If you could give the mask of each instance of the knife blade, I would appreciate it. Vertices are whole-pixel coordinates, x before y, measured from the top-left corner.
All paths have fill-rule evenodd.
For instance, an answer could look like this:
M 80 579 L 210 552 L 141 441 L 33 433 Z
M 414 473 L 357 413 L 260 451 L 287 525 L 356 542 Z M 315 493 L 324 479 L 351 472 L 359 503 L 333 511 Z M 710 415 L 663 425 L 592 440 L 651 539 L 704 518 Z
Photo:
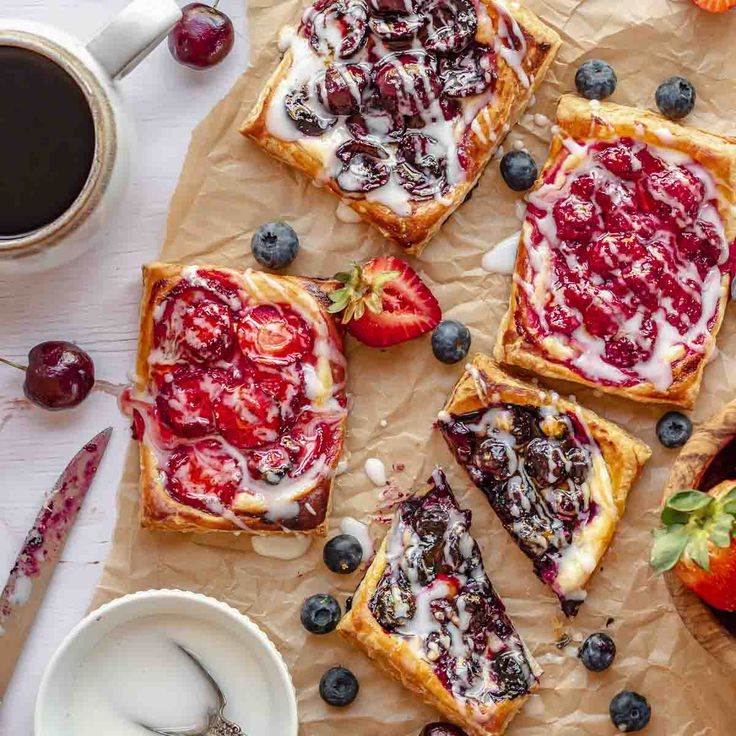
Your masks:
M 0 699 L 4 696 L 15 666 L 62 551 L 68 535 L 94 478 L 109 441 L 112 431 L 110 426 L 85 444 L 69 463 L 52 489 L 25 540 L 0 597 Z

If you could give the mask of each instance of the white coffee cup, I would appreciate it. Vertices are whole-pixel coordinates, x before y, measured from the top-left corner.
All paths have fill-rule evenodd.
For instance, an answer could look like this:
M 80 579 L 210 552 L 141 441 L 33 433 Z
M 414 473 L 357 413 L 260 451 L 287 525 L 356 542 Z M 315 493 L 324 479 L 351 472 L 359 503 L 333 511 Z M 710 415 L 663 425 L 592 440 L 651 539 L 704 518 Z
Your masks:
M 70 75 L 82 91 L 90 107 L 95 130 L 95 148 L 91 169 L 85 185 L 69 208 L 55 220 L 29 233 L 0 237 L 0 273 L 25 273 L 43 270 L 65 263 L 81 254 L 92 244 L 94 233 L 121 198 L 128 175 L 129 131 L 127 119 L 115 83 L 129 72 L 158 45 L 181 17 L 181 9 L 175 0 L 134 0 L 88 44 L 68 34 L 46 25 L 0 18 L 0 46 L 15 46 L 38 53 L 56 64 Z

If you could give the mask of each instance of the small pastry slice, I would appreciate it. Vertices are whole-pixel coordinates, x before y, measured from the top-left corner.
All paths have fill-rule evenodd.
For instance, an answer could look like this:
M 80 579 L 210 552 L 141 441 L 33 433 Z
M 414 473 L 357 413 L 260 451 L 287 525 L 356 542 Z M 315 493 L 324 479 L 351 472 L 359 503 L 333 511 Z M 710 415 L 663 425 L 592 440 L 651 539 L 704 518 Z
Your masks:
M 565 615 L 574 617 L 586 596 L 586 587 L 609 547 L 624 511 L 626 498 L 651 452 L 647 446 L 611 422 L 555 394 L 508 377 L 488 356 L 477 355 L 461 377 L 440 415 L 438 425 L 448 445 L 475 485 L 486 495 L 498 517 L 519 547 L 533 562 L 535 574 L 557 594 Z
M 401 504 L 379 551 L 354 596 L 352 608 L 341 621 L 337 630 L 408 688 L 472 736 L 500 735 L 538 683 L 541 671 L 512 624 L 485 571 L 479 547 L 470 533 L 471 511 L 460 509 L 442 470 L 434 471 L 427 490 Z

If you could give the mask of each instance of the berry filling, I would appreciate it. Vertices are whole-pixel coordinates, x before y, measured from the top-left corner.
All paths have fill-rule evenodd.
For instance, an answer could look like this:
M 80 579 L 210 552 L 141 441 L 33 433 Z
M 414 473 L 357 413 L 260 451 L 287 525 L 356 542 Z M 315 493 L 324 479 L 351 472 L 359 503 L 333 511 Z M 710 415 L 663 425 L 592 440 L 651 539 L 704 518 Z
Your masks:
M 177 434 L 183 437 L 201 437 L 214 432 L 215 428 L 213 405 L 221 393 L 225 380 L 225 375 L 218 371 L 207 371 L 196 368 L 178 368 L 172 373 L 167 373 L 156 398 L 156 404 L 162 421 Z
M 473 481 L 486 496 L 504 526 L 522 550 L 533 562 L 537 575 L 557 593 L 567 614 L 573 616 L 583 599 L 581 591 L 564 591 L 555 584 L 571 547 L 575 546 L 576 536 L 596 515 L 596 502 L 593 497 L 592 478 L 593 458 L 600 455 L 600 450 L 578 415 L 559 412 L 553 407 L 524 407 L 511 404 L 497 404 L 480 411 L 450 418 L 440 423 L 443 434 L 458 461 L 463 465 Z
M 476 709 L 526 694 L 537 680 L 538 668 L 526 651 L 485 571 L 479 547 L 470 533 L 471 511 L 460 509 L 442 471 L 438 470 L 433 474 L 430 490 L 425 496 L 401 503 L 388 538 L 386 568 L 368 605 L 372 614 L 385 631 L 398 637 L 411 647 L 416 656 L 428 664 L 443 685 L 457 701 Z
M 303 25 L 314 51 L 321 56 L 334 55 L 338 58 L 348 58 L 356 54 L 365 44 L 368 32 L 368 12 L 364 0 L 318 0 L 304 14 Z
M 312 336 L 305 322 L 286 305 L 260 305 L 249 310 L 241 317 L 237 330 L 238 341 L 243 354 L 255 363 L 269 366 L 283 366 L 295 363 L 308 351 L 312 349 Z
M 214 416 L 217 428 L 225 439 L 240 450 L 259 447 L 275 441 L 278 437 L 280 426 L 280 407 L 273 398 L 269 396 L 250 379 L 243 383 L 233 387 L 228 387 L 221 392 L 214 406 Z
M 731 255 L 718 206 L 716 182 L 705 168 L 683 154 L 625 138 L 610 141 L 568 142 L 559 162 L 549 172 L 542 187 L 531 195 L 524 234 L 528 256 L 524 264 L 516 326 L 527 342 L 553 362 L 561 363 L 584 379 L 605 386 L 632 386 L 650 382 L 658 392 L 666 392 L 675 380 L 674 371 L 678 368 L 680 381 L 697 368 L 713 341 L 710 332 L 718 321 L 725 293 L 722 279 L 731 269 Z M 566 169 L 570 149 L 576 152 L 576 168 Z M 551 337 L 558 342 L 553 355 L 544 346 Z
M 423 52 L 403 52 L 385 57 L 374 67 L 372 82 L 378 95 L 385 107 L 406 116 L 415 116 L 430 109 L 433 102 L 437 99 L 442 88 L 437 72 L 435 59 Z
M 287 94 L 285 100 L 285 108 L 288 115 L 300 132 L 307 136 L 318 137 L 322 135 L 335 125 L 337 118 L 327 115 L 321 114 L 314 106 L 310 107 L 309 103 L 311 99 L 309 88 L 305 85 L 301 85 Z M 328 94 L 326 88 L 324 94 Z
M 390 170 L 386 161 L 389 156 L 387 151 L 381 145 L 353 140 L 348 140 L 337 149 L 336 155 L 342 164 L 342 169 L 337 176 L 336 179 L 342 190 L 348 192 L 369 192 L 386 184 L 390 176 Z
M 335 115 L 350 115 L 359 111 L 362 96 L 368 84 L 368 74 L 362 66 L 355 64 L 330 64 L 323 75 L 317 83 L 317 96 L 323 106 L 331 113 Z
M 474 39 L 478 21 L 475 8 L 470 0 L 427 0 L 424 4 L 424 11 L 428 17 L 428 21 L 422 32 L 422 39 L 425 49 L 443 55 L 452 53 L 457 54 L 466 49 Z

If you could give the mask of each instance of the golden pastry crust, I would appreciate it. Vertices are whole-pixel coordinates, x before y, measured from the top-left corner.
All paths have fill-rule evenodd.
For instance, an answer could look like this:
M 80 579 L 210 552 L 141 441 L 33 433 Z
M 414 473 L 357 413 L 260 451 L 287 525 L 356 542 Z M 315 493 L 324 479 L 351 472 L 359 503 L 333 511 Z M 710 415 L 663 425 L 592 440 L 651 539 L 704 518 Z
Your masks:
M 467 131 L 466 159 L 470 162 L 466 178 L 451 190 L 442 201 L 413 202 L 409 216 L 399 215 L 386 205 L 345 193 L 331 177 L 325 177 L 323 172 L 327 162 L 316 152 L 300 142 L 281 140 L 268 131 L 267 118 L 274 95 L 280 84 L 288 75 L 293 63 L 292 50 L 288 49 L 239 131 L 254 141 L 273 157 L 299 170 L 334 194 L 386 237 L 413 254 L 419 254 L 445 221 L 464 200 L 469 191 L 473 188 L 496 149 L 510 129 L 517 123 L 552 63 L 561 43 L 560 36 L 519 3 L 513 10 L 505 10 L 515 19 L 522 31 L 528 48 L 521 66 L 531 82 L 527 88 L 523 85 L 512 68 L 502 57 L 498 56 L 498 77 L 493 101 L 479 110 Z M 494 0 L 478 0 L 485 6 L 494 26 L 498 28 L 499 10 Z M 480 42 L 491 40 L 497 31 L 479 24 L 476 39 Z
M 335 448 L 329 466 L 309 485 L 292 498 L 298 505 L 298 514 L 292 518 L 278 520 L 265 518 L 269 510 L 259 498 L 248 493 L 240 493 L 235 496 L 230 515 L 215 515 L 179 502 L 170 495 L 164 487 L 162 469 L 147 431 L 140 442 L 140 521 L 144 528 L 180 532 L 242 531 L 270 535 L 305 534 L 325 536 L 330 508 L 334 472 L 340 457 L 345 430 L 346 416 L 338 426 Z M 222 274 L 260 303 L 268 303 L 270 297 L 279 303 L 299 304 L 315 321 L 319 321 L 327 339 L 334 345 L 335 354 L 343 355 L 342 336 L 331 316 L 326 311 L 329 301 L 317 280 L 205 266 L 197 269 Z M 188 267 L 180 264 L 150 263 L 143 266 L 143 292 L 140 310 L 140 332 L 133 391 L 138 397 L 147 395 L 152 373 L 149 357 L 154 347 L 154 315 L 157 307 L 182 279 Z M 321 374 L 326 388 L 324 395 L 314 400 L 319 404 L 331 387 L 332 381 L 344 383 L 344 364 L 341 377 L 334 374 L 334 365 L 330 365 L 329 377 L 326 366 Z M 134 410 L 137 404 L 134 399 L 131 404 Z
M 416 656 L 406 641 L 383 630 L 369 609 L 369 603 L 374 595 L 388 563 L 386 551 L 391 531 L 389 530 L 369 568 L 354 595 L 351 610 L 344 615 L 336 629 L 343 637 L 361 649 L 388 674 L 401 682 L 403 686 L 417 694 L 429 705 L 437 710 L 446 719 L 461 726 L 469 736 L 498 736 L 504 732 L 508 724 L 521 708 L 528 697 L 539 687 L 535 682 L 526 694 L 509 699 L 497 701 L 487 708 L 483 723 L 476 719 L 470 706 L 463 707 L 443 685 L 428 662 Z M 536 675 L 540 674 L 541 670 L 530 654 L 525 652 Z
M 557 123 L 560 129 L 552 141 L 548 160 L 534 188 L 541 186 L 547 173 L 555 167 L 566 137 L 582 140 L 603 140 L 616 137 L 627 137 L 652 145 L 682 152 L 707 169 L 716 178 L 720 211 L 728 243 L 736 239 L 736 138 L 728 138 L 675 123 L 649 111 L 603 102 L 596 105 L 576 96 L 566 95 L 561 98 L 557 112 Z M 715 348 L 715 339 L 723 319 L 728 298 L 729 274 L 722 274 L 722 290 L 714 322 L 710 328 L 710 339 L 703 354 L 691 353 L 673 366 L 673 381 L 666 390 L 658 390 L 650 381 L 627 386 L 608 385 L 590 380 L 559 362 L 551 360 L 537 345 L 531 344 L 519 330 L 517 324 L 525 320 L 519 282 L 527 259 L 525 240 L 530 234 L 530 226 L 527 220 L 523 226 L 512 285 L 509 308 L 501 322 L 494 351 L 494 358 L 501 363 L 518 366 L 544 376 L 572 381 L 610 393 L 646 403 L 668 403 L 692 409 L 699 392 L 705 367 Z
M 611 483 L 606 483 L 604 469 L 593 466 L 595 499 L 601 509 L 595 518 L 595 524 L 591 523 L 575 533 L 573 541 L 595 560 L 595 566 L 591 568 L 571 566 L 565 578 L 560 594 L 584 591 L 598 568 L 613 538 L 618 522 L 624 513 L 626 500 L 644 465 L 652 454 L 648 446 L 613 423 L 568 400 L 515 379 L 508 375 L 489 356 L 477 354 L 454 388 L 440 416 L 440 422 L 449 415 L 456 416 L 481 410 L 492 404 L 505 403 L 531 407 L 553 406 L 562 413 L 575 414 L 582 419 L 590 435 L 598 445 Z

